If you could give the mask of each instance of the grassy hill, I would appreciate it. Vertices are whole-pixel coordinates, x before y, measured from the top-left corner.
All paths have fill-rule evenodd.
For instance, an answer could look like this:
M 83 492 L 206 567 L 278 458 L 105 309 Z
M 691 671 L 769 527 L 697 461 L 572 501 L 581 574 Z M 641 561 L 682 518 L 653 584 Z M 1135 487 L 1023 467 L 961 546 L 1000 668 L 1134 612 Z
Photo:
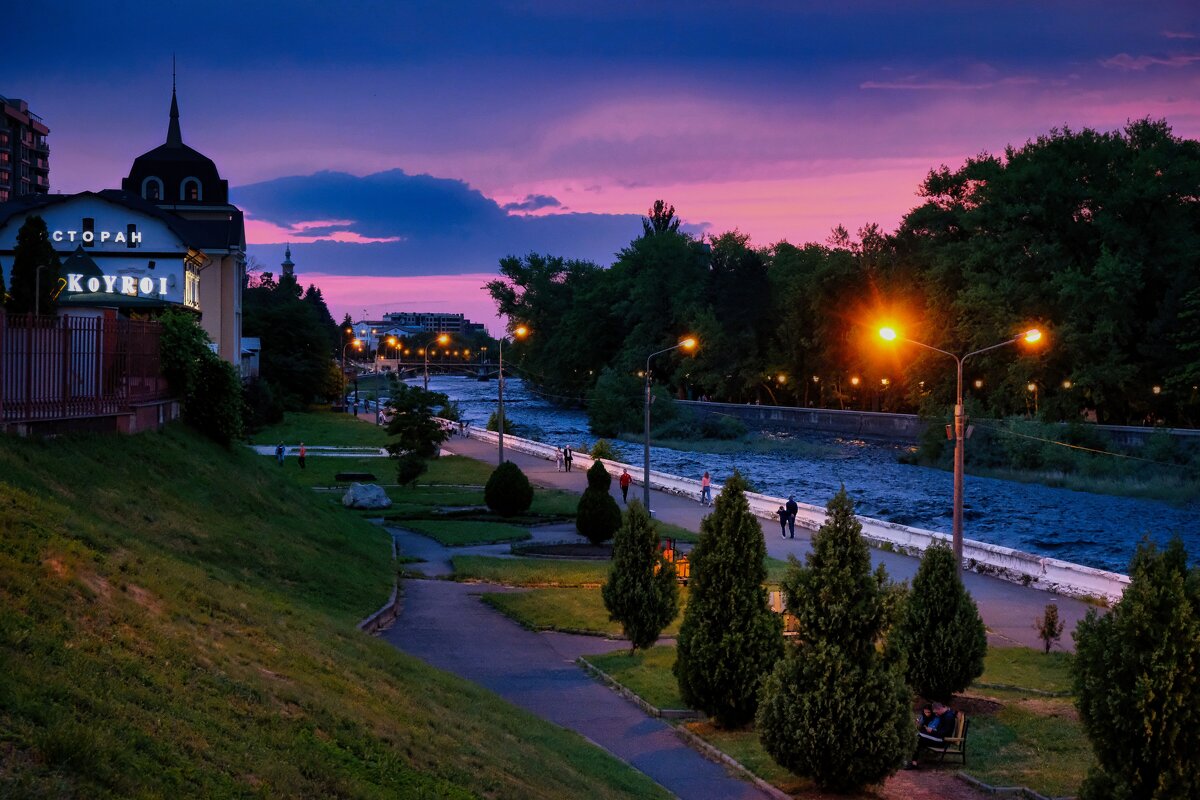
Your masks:
M 665 797 L 659 786 L 577 737 L 516 709 L 480 688 L 430 667 L 354 630 L 356 621 L 379 607 L 389 594 L 393 575 L 388 538 L 377 528 L 291 480 L 267 458 L 221 450 L 178 426 L 164 433 L 125 437 L 73 437 L 44 442 L 0 439 L 0 797 Z

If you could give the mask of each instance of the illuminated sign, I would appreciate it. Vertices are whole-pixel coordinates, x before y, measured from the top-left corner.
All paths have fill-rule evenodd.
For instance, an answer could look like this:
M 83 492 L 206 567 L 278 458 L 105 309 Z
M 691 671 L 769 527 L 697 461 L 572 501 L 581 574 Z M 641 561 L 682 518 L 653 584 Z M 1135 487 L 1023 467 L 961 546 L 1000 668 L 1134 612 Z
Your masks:
M 61 242 L 65 241 L 74 242 L 80 241 L 86 244 L 91 244 L 95 242 L 105 243 L 138 244 L 142 242 L 142 231 L 131 231 L 127 233 L 123 231 L 97 231 L 53 230 L 51 234 L 52 241 Z
M 66 276 L 67 282 L 65 293 L 100 293 L 103 286 L 103 292 L 111 294 L 117 293 L 134 296 L 140 295 L 153 295 L 166 296 L 168 292 L 168 277 L 153 278 L 149 277 L 119 276 L 106 275 L 86 277 L 78 273 L 70 273 Z

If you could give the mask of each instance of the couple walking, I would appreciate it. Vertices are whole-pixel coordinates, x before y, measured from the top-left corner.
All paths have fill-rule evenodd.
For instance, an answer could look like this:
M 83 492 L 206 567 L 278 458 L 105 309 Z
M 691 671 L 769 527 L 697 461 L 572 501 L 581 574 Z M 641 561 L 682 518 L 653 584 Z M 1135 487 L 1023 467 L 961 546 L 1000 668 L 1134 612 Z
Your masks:
M 788 538 L 794 539 L 795 523 L 798 510 L 798 505 L 795 500 L 794 495 L 789 495 L 786 505 L 780 506 L 777 512 L 777 514 L 781 527 L 781 537 Z
M 572 448 L 568 447 L 556 449 L 556 467 L 559 472 L 563 471 L 570 472 L 572 467 L 573 455 Z

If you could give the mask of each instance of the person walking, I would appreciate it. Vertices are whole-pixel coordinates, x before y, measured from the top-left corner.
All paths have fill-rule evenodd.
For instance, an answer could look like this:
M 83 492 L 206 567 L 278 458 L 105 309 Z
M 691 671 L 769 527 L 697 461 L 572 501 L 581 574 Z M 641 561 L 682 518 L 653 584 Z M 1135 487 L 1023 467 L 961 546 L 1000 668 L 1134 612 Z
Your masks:
M 300 469 L 304 470 L 306 463 L 306 447 L 302 441 L 299 446 L 298 455 L 298 462 Z
M 277 459 L 278 465 L 282 467 L 285 461 L 285 449 L 284 445 L 281 441 L 275 450 L 275 454 Z
M 795 523 L 798 510 L 798 506 L 793 495 L 789 495 L 786 507 L 786 511 L 788 515 L 788 525 L 790 533 L 790 538 L 794 539 Z
M 703 505 L 707 506 L 711 505 L 711 477 L 709 472 L 705 471 L 702 477 L 701 486 L 701 501 Z
M 555 455 L 556 471 L 561 472 L 564 470 L 564 455 L 561 448 L 555 448 Z
M 781 505 L 778 509 L 777 514 L 781 527 L 781 537 L 786 538 L 787 536 L 787 525 L 789 517 L 785 507 Z
M 622 473 L 619 479 L 619 483 L 621 490 L 623 502 L 627 505 L 628 495 L 628 490 L 631 483 L 632 479 L 627 469 L 623 469 Z
M 563 454 L 565 467 L 565 471 L 569 473 L 572 468 L 573 454 L 570 445 L 564 448 Z

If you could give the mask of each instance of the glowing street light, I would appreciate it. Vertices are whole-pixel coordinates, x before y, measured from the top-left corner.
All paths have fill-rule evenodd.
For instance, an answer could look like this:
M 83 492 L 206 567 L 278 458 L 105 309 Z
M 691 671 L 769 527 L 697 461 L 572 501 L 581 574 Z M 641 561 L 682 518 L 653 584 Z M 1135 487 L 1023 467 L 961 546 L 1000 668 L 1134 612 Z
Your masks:
M 362 342 L 359 339 L 355 338 L 343 345 L 341 362 L 342 364 L 342 395 L 345 396 L 346 366 L 346 349 L 352 346 L 357 349 L 361 349 Z M 357 385 L 357 377 L 356 379 L 356 387 Z
M 881 327 L 878 336 L 889 342 L 898 340 L 948 356 L 955 360 L 957 367 L 956 400 L 954 415 L 955 448 L 954 461 L 952 547 L 957 569 L 962 570 L 962 535 L 965 422 L 963 399 L 963 362 L 968 358 L 1022 341 L 1032 345 L 1044 339 L 1039 329 L 1030 329 L 998 344 L 970 352 L 962 356 L 904 337 L 891 327 Z
M 694 337 L 689 336 L 682 339 L 675 345 L 650 354 L 646 357 L 645 376 L 644 433 L 644 470 L 643 475 L 644 505 L 648 514 L 650 510 L 650 411 L 651 401 L 650 378 L 650 365 L 651 359 L 659 355 L 678 349 L 683 349 L 690 352 L 698 346 L 698 340 Z
M 499 353 L 498 357 L 499 365 L 498 390 L 499 397 L 498 408 L 498 464 L 504 464 L 504 436 L 505 430 L 504 395 L 503 348 L 504 336 L 501 336 L 498 341 L 499 345 Z M 513 330 L 514 339 L 524 339 L 529 333 L 529 329 L 524 325 L 518 325 Z
M 430 346 L 435 340 L 437 344 L 445 346 L 450 342 L 450 336 L 445 333 L 441 333 L 434 338 L 428 341 L 424 350 L 424 389 L 428 391 L 428 378 L 429 352 Z

